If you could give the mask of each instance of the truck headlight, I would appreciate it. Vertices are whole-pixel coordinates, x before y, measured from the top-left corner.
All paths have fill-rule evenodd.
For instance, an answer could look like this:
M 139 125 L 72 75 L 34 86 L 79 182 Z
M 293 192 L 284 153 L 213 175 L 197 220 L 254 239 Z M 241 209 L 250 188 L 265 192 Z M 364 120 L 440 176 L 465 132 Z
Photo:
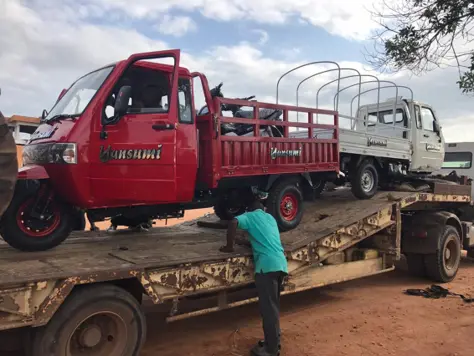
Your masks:
M 36 164 L 77 164 L 77 145 L 74 143 L 49 143 L 45 144 L 25 145 L 23 151 L 23 165 Z

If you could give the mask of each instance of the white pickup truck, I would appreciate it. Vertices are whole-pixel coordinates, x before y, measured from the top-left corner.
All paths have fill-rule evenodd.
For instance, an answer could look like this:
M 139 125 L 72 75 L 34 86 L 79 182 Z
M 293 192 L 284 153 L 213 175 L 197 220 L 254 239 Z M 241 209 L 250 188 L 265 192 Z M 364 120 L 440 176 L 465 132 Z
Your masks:
M 316 74 L 339 70 L 339 79 L 330 81 L 321 86 L 317 93 L 329 83 L 337 83 L 338 88 L 334 97 L 334 110 L 339 111 L 341 170 L 345 176 L 344 181 L 350 180 L 353 194 L 360 199 L 371 198 L 376 192 L 379 186 L 384 186 L 400 177 L 409 176 L 421 177 L 433 173 L 442 167 L 444 156 L 444 140 L 439 121 L 434 110 L 431 106 L 413 100 L 413 92 L 407 87 L 399 86 L 392 82 L 377 79 L 365 82 L 361 79 L 366 76 L 373 78 L 373 76 L 360 74 L 356 69 L 336 67 Z M 344 90 L 355 86 L 352 81 L 350 85 L 343 86 L 341 82 L 348 78 L 358 79 L 359 89 L 350 101 L 351 115 L 345 115 L 338 110 L 340 94 Z M 384 101 L 380 101 L 380 93 L 382 89 L 396 91 L 397 95 L 401 89 L 408 89 L 411 95 L 410 99 L 404 99 L 399 95 Z M 360 98 L 363 94 L 376 90 L 378 102 L 368 105 L 360 105 Z M 333 132 L 327 130 L 315 131 L 312 136 L 317 138 L 332 137 Z M 292 131 L 291 137 L 307 137 L 307 130 Z M 376 83 L 378 87 L 363 91 L 362 86 L 371 83 Z M 356 71 L 358 75 L 340 76 L 343 70 Z M 352 116 L 352 107 L 356 98 L 358 103 L 356 114 Z M 381 83 L 389 83 L 389 86 L 381 86 Z M 299 87 L 307 78 L 298 84 L 297 95 Z

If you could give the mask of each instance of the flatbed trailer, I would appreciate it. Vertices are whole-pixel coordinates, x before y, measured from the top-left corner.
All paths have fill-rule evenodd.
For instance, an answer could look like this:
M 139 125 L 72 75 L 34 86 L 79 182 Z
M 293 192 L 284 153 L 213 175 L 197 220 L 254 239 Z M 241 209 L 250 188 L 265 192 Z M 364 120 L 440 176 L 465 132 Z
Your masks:
M 103 355 L 138 355 L 146 336 L 145 317 L 140 305 L 145 294 L 156 304 L 170 302 L 168 322 L 254 302 L 257 297 L 234 299 L 231 292 L 244 289 L 253 290 L 253 263 L 250 249 L 239 244 L 231 255 L 218 251 L 225 241 L 225 225 L 209 216 L 197 221 L 185 222 L 176 226 L 153 229 L 147 232 L 133 232 L 126 230 L 75 233 L 68 241 L 53 250 L 27 253 L 17 251 L 4 244 L 0 244 L 0 330 L 18 329 L 29 337 L 25 343 L 32 356 L 75 354 L 77 350 Z M 460 221 L 455 212 L 471 203 L 471 196 L 458 186 L 436 184 L 433 193 L 402 192 L 380 192 L 372 200 L 356 200 L 346 188 L 326 193 L 318 200 L 307 203 L 307 213 L 298 228 L 281 235 L 288 261 L 289 275 L 284 284 L 283 295 L 390 271 L 402 254 L 406 254 L 410 272 L 441 282 L 452 280 L 457 272 L 462 248 L 469 250 L 474 244 L 470 223 Z M 182 312 L 180 307 L 185 298 L 196 298 L 214 296 L 217 304 L 210 308 Z

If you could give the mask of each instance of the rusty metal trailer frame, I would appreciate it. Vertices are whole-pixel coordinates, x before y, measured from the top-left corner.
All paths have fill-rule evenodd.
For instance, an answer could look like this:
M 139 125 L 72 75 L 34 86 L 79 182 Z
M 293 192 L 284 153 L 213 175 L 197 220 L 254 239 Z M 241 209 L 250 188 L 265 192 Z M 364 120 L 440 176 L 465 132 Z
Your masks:
M 227 302 L 227 291 L 252 284 L 254 271 L 250 250 L 238 245 L 235 253 L 230 255 L 218 252 L 218 247 L 223 243 L 225 234 L 224 230 L 197 227 L 195 222 L 168 228 L 160 228 L 133 238 L 125 233 L 110 237 L 105 234 L 83 233 L 72 238 L 57 250 L 40 253 L 21 253 L 4 246 L 0 248 L 0 330 L 31 326 L 35 327 L 46 325 L 74 288 L 81 285 L 104 282 L 117 283 L 137 296 L 144 292 L 156 304 L 172 300 L 172 309 L 168 320 L 171 321 L 254 302 L 256 298 Z M 461 195 L 422 193 L 385 193 L 370 201 L 355 201 L 343 203 L 357 211 L 363 210 L 360 204 L 366 204 L 369 214 L 345 224 L 336 216 L 339 223 L 314 234 L 302 224 L 301 230 L 292 233 L 303 236 L 298 243 L 285 246 L 289 269 L 289 276 L 285 282 L 283 294 L 289 294 L 321 286 L 373 275 L 393 270 L 395 261 L 400 258 L 402 211 L 470 204 L 470 195 Z M 160 252 L 151 248 L 167 250 L 176 241 L 183 244 L 184 248 L 192 249 L 194 239 L 198 239 L 195 245 L 207 243 L 213 252 L 205 256 L 184 255 L 182 263 L 168 263 L 164 257 L 152 259 L 148 257 Z M 348 251 L 369 236 L 381 241 L 376 251 L 376 256 L 348 259 L 351 261 L 337 264 L 327 263 L 333 258 Z M 215 307 L 184 314 L 177 314 L 179 302 L 185 296 L 216 293 L 219 301 Z M 89 263 L 86 254 L 80 254 L 82 246 L 88 254 L 93 254 L 93 250 L 102 251 L 103 261 L 97 261 L 97 265 L 86 268 L 85 264 Z M 24 264 L 38 267 L 24 267 L 22 274 L 13 271 L 14 266 L 26 266 Z M 337 200 L 333 205 L 336 215 L 339 208 Z M 319 234 L 319 238 L 311 242 L 312 237 Z M 40 266 L 45 266 L 43 270 L 33 270 Z M 128 247 L 121 246 L 124 240 Z M 107 265 L 108 259 L 115 262 Z M 73 265 L 67 266 L 68 260 Z

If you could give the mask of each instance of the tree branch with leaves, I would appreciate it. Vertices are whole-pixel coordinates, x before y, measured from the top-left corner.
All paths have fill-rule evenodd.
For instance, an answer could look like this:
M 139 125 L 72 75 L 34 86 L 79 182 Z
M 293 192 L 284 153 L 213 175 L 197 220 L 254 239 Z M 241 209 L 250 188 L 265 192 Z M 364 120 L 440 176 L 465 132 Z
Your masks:
M 474 0 L 396 0 L 394 5 L 385 0 L 381 8 L 373 11 L 372 15 L 380 26 L 374 36 L 374 49 L 367 52 L 367 59 L 369 63 L 379 70 L 385 71 L 389 70 L 396 71 L 406 69 L 417 75 L 440 67 L 453 66 L 458 68 L 459 74 L 458 84 L 463 93 L 474 93 Z

